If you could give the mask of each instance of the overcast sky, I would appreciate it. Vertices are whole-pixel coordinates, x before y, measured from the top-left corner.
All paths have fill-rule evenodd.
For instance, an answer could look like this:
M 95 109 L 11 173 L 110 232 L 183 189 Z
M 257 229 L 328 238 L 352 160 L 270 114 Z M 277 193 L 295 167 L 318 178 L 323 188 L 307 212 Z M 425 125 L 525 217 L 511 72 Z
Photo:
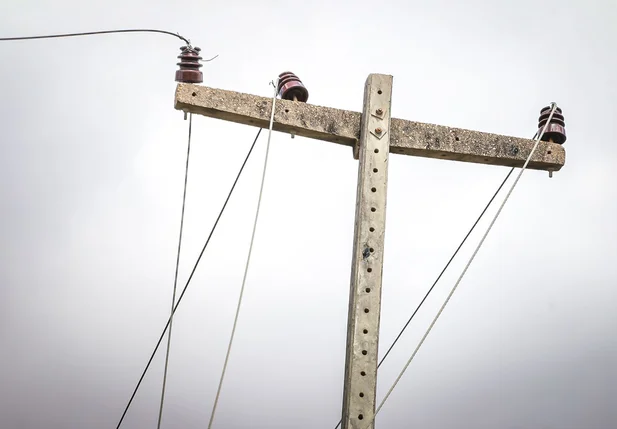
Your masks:
M 289 3 L 281 1 L 173 2 L 133 0 L 99 2 L 7 0 L 0 7 L 0 37 L 138 27 L 159 28 L 181 33 L 202 49 L 203 57 L 220 56 L 203 67 L 204 85 L 270 97 L 270 83 L 281 71 L 293 70 L 310 89 L 310 103 L 360 111 L 364 85 L 368 73 L 393 74 L 393 117 L 529 138 L 536 132 L 539 110 L 554 100 L 563 110 L 567 123 L 566 166 L 549 180 L 547 172 L 527 171 L 441 319 L 376 420 L 379 428 L 474 429 L 608 429 L 617 427 L 617 180 L 611 171 L 617 158 L 617 4 L 613 1 L 356 1 Z M 8 429 L 114 428 L 169 315 L 179 223 L 188 123 L 174 107 L 174 74 L 181 41 L 161 34 L 127 34 L 25 42 L 0 42 L 0 205 L 0 427 Z M 274 133 L 261 215 L 237 333 L 214 425 L 219 428 L 333 428 L 340 417 L 357 169 L 350 148 Z M 395 155 L 390 158 L 380 355 L 385 351 L 509 169 Z M 266 141 L 264 132 L 176 316 L 163 428 L 206 428 L 226 350 L 246 260 Z M 257 129 L 201 117 L 194 117 L 184 241 L 179 284 L 183 286 Z M 484 222 L 382 367 L 378 378 L 378 400 L 383 397 L 455 281 L 488 223 Z M 156 428 L 164 355 L 159 353 L 127 416 L 122 428 Z

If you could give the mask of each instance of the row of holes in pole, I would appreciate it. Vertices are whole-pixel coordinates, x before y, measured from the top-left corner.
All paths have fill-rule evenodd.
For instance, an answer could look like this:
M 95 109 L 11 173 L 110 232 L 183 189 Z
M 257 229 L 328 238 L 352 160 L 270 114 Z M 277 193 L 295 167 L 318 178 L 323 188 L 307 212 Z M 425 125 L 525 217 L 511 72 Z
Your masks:
M 364 289 L 366 293 L 370 293 L 372 288 L 368 287 Z M 363 414 L 359 414 L 358 417 L 359 420 L 363 420 L 364 417 Z M 374 187 L 371 187 L 371 192 L 375 193 L 378 190 Z M 366 356 L 369 352 L 366 350 L 362 350 L 362 354 Z M 361 371 L 360 373 L 361 377 L 366 375 L 366 371 Z M 367 272 L 372 273 L 372 268 L 367 266 Z M 371 226 L 369 230 L 371 233 L 375 231 L 375 228 Z M 373 168 L 372 171 L 374 173 L 378 173 L 378 168 Z M 366 395 L 362 392 L 360 392 L 358 397 L 363 397 Z M 376 212 L 376 207 L 371 207 L 371 212 Z M 367 328 L 363 329 L 363 334 L 368 334 Z M 370 247 L 369 250 L 372 254 L 374 252 L 374 248 Z M 379 153 L 379 149 L 375 148 L 373 153 Z M 369 313 L 369 308 L 365 308 L 364 311 L 365 313 Z M 377 92 L 381 95 L 381 90 Z

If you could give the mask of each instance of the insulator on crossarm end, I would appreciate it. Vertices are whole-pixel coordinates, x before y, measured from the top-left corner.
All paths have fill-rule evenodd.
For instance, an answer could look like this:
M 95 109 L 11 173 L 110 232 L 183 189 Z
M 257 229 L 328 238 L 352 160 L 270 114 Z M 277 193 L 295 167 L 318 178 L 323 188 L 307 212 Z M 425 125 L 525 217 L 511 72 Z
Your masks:
M 279 95 L 282 99 L 303 102 L 307 102 L 309 94 L 307 89 L 298 77 L 293 72 L 284 72 L 279 75 L 278 89 L 277 87 Z
M 542 141 L 552 142 L 562 145 L 566 140 L 565 123 L 561 108 L 557 107 L 542 137 Z M 541 133 L 550 115 L 552 106 L 542 108 L 539 119 L 539 133 Z
M 202 58 L 199 54 L 201 49 L 197 47 L 184 46 L 180 48 L 182 53 L 177 57 L 181 60 L 177 64 L 180 69 L 176 71 L 175 80 L 176 82 L 185 83 L 203 83 L 203 73 L 199 70 L 203 65 L 199 62 Z

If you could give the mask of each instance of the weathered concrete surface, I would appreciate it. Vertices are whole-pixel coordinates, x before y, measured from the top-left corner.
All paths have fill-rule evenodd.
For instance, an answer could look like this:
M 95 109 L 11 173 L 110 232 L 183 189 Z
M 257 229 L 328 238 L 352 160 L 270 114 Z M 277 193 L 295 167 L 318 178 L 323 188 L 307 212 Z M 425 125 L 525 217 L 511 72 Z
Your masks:
M 476 163 L 517 167 L 522 167 L 534 144 L 533 140 L 397 119 L 391 119 L 390 139 L 390 153 Z M 361 113 L 285 100 L 277 100 L 273 130 L 340 144 L 353 147 L 359 141 Z M 269 126 L 271 98 L 183 83 L 177 85 L 175 100 L 175 109 L 247 125 L 265 128 Z M 541 142 L 528 166 L 529 169 L 558 171 L 565 163 L 565 150 L 558 144 Z

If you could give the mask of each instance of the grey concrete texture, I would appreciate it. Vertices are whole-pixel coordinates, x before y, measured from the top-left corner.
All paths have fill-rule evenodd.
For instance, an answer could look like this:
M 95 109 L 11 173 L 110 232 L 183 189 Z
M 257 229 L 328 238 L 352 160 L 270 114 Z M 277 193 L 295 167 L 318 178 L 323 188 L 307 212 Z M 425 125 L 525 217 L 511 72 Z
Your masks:
M 535 145 L 535 140 L 462 129 L 393 118 L 390 130 L 382 131 L 390 133 L 391 144 L 390 149 L 392 153 L 448 160 L 515 167 L 522 167 Z M 350 146 L 356 145 L 360 137 L 361 113 L 288 100 L 279 100 L 276 104 L 273 130 Z M 264 128 L 269 126 L 272 98 L 265 97 L 191 84 L 179 84 L 176 91 L 175 109 L 242 124 Z M 531 169 L 559 171 L 565 162 L 565 151 L 562 145 L 542 141 L 538 146 L 527 167 Z

